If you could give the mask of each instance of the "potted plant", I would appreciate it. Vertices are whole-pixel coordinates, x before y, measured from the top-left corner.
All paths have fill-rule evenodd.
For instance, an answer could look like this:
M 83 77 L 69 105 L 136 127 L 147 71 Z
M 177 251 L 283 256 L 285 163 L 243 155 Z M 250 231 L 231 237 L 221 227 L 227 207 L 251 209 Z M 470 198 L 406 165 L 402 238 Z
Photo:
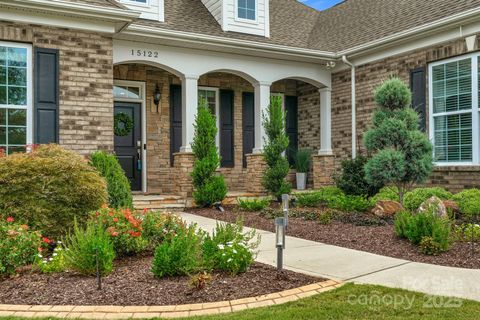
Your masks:
M 310 168 L 311 160 L 311 151 L 307 149 L 301 149 L 296 152 L 294 159 L 295 160 L 296 178 L 297 190 L 305 190 L 307 181 L 307 175 Z

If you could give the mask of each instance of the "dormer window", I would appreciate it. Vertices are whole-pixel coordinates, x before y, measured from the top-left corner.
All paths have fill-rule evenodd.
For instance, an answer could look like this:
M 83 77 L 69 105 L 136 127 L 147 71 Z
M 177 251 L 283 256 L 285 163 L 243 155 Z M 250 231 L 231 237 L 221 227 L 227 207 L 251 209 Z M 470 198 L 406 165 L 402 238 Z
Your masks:
M 237 0 L 237 18 L 246 20 L 255 21 L 257 20 L 257 0 Z

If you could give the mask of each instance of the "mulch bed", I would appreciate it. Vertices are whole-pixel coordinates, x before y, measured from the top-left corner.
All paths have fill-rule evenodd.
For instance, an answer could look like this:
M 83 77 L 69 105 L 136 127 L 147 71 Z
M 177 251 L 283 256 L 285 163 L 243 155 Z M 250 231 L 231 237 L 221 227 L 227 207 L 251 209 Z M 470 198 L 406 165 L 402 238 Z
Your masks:
M 374 215 L 366 214 L 352 214 L 351 221 L 345 222 L 333 220 L 331 224 L 323 225 L 315 221 L 308 221 L 301 218 L 289 218 L 289 224 L 287 235 L 338 246 L 412 261 L 447 266 L 475 269 L 480 269 L 480 243 L 474 243 L 472 252 L 472 244 L 464 242 L 455 242 L 448 251 L 437 256 L 430 256 L 419 253 L 418 248 L 405 239 L 397 238 L 394 232 L 393 221 L 379 221 L 381 225 L 357 225 L 379 220 Z M 241 217 L 245 226 L 252 227 L 271 232 L 275 232 L 273 220 L 262 217 L 259 213 L 239 211 L 236 207 L 228 206 L 224 214 L 214 209 L 189 209 L 190 213 L 206 217 L 234 223 Z
M 249 271 L 234 277 L 224 273 L 213 273 L 211 282 L 202 290 L 192 289 L 189 284 L 189 277 L 183 277 L 159 279 L 154 278 L 150 270 L 152 257 L 133 257 L 116 261 L 114 272 L 103 279 L 103 287 L 101 291 L 97 290 L 96 278 L 67 273 L 49 275 L 28 273 L 12 278 L 0 281 L 0 304 L 57 305 L 141 305 L 145 306 L 156 305 L 171 305 L 222 301 L 250 297 L 282 291 L 322 281 L 322 279 L 308 276 L 288 271 L 277 273 L 275 268 L 258 263 L 253 264 Z

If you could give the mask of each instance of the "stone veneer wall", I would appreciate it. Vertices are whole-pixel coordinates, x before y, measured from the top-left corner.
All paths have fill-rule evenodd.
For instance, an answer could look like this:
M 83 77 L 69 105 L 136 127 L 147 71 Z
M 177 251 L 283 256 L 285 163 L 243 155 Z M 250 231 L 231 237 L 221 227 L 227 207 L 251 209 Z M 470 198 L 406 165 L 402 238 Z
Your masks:
M 141 81 L 146 82 L 147 130 L 147 165 L 148 193 L 179 193 L 172 182 L 172 178 L 178 172 L 178 168 L 172 168 L 170 164 L 170 84 L 181 84 L 180 79 L 167 71 L 151 66 L 139 64 L 129 64 L 114 66 L 114 78 L 121 80 Z M 220 168 L 219 171 L 224 175 L 229 191 L 244 191 L 248 189 L 250 183 L 247 172 L 247 168 L 243 168 L 242 117 L 242 92 L 253 92 L 254 88 L 247 80 L 231 74 L 223 73 L 210 73 L 199 78 L 198 86 L 212 87 L 234 91 L 234 142 L 235 166 L 231 168 Z M 317 152 L 319 144 L 319 96 L 318 91 L 315 87 L 292 80 L 276 81 L 272 86 L 272 92 L 299 96 L 299 146 L 308 147 Z M 161 89 L 162 95 L 161 105 L 158 114 L 152 100 L 154 90 L 157 83 Z M 289 174 L 289 180 L 293 182 L 295 175 Z
M 35 47 L 58 49 L 60 53 L 60 105 L 59 109 L 60 127 L 60 144 L 69 149 L 85 155 L 99 149 L 113 150 L 113 97 L 112 93 L 113 77 L 112 65 L 113 45 L 111 35 L 58 28 L 0 22 L 0 40 L 4 41 L 23 42 L 31 43 Z
M 374 88 L 391 75 L 396 75 L 409 84 L 410 80 L 410 71 L 422 67 L 428 67 L 428 63 L 439 60 L 467 53 L 464 39 L 440 45 L 419 50 L 356 67 L 357 115 L 357 143 L 359 150 L 363 150 L 362 140 L 364 132 L 368 129 L 375 106 L 373 99 Z M 336 158 L 340 160 L 351 156 L 351 83 L 350 70 L 345 70 L 332 75 L 332 123 L 333 147 Z M 452 167 L 437 168 L 427 184 L 441 186 L 456 191 L 467 187 L 480 186 L 480 167 Z M 337 167 L 341 161 L 336 161 Z M 428 89 L 427 91 L 427 105 L 428 103 Z

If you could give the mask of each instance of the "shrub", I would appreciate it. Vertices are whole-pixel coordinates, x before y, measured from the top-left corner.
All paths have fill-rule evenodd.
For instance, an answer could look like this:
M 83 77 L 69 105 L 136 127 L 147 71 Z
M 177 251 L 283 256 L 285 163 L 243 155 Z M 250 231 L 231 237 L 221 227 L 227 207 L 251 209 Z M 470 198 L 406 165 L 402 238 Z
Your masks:
M 395 219 L 395 231 L 398 237 L 406 238 L 412 243 L 418 246 L 424 237 L 431 237 L 441 250 L 444 251 L 448 250 L 450 243 L 450 237 L 451 225 L 448 219 L 441 218 L 431 212 L 421 213 L 414 215 L 407 212 L 398 213 Z
M 334 177 L 335 182 L 337 187 L 343 191 L 346 195 L 367 196 L 369 197 L 375 195 L 379 190 L 381 186 L 379 185 L 376 186 L 371 184 L 366 180 L 364 167 L 369 159 L 361 155 L 353 159 L 349 159 L 343 160 L 341 165 L 342 167 L 341 174 Z
M 254 261 L 254 250 L 258 247 L 260 239 L 253 230 L 249 232 L 243 232 L 243 226 L 241 222 L 237 222 L 237 224 L 217 223 L 217 224 L 212 236 L 206 235 L 203 246 L 203 252 L 205 267 L 209 269 L 217 268 L 216 269 L 229 272 L 233 275 L 247 271 L 249 267 Z M 256 236 L 256 242 L 254 240 Z
M 480 189 L 468 189 L 454 195 L 452 198 L 459 206 L 460 212 L 468 216 L 480 215 Z
M 438 197 L 442 200 L 447 200 L 452 198 L 452 194 L 444 189 L 439 187 L 432 188 L 417 188 L 411 191 L 406 193 L 404 199 L 404 205 L 405 209 L 412 211 L 418 209 L 423 202 L 434 196 Z
M 105 179 L 107 184 L 108 197 L 109 201 L 108 202 L 110 207 L 115 208 L 133 208 L 130 182 L 127 178 L 115 155 L 107 153 L 103 151 L 96 151 L 91 156 L 91 165 L 94 166 Z
M 291 184 L 285 179 L 289 171 L 289 163 L 285 155 L 286 150 L 289 144 L 289 139 L 286 134 L 285 127 L 286 116 L 282 104 L 282 100 L 280 97 L 272 96 L 267 111 L 263 115 L 263 127 L 265 128 L 266 138 L 263 154 L 267 167 L 263 177 L 263 185 L 278 201 L 282 194 L 289 194 L 291 190 Z
M 317 191 L 306 193 L 300 193 L 296 195 L 297 199 L 297 203 L 299 207 L 312 207 L 325 206 L 331 209 L 336 209 L 344 211 L 353 211 L 364 212 L 372 206 L 371 201 L 362 196 L 357 196 L 345 195 L 340 189 L 333 187 L 324 187 Z
M 429 255 L 437 255 L 444 251 L 440 246 L 432 237 L 426 236 L 427 237 L 423 237 L 419 245 L 419 251 L 424 254 Z
M 466 223 L 459 226 L 455 226 L 454 232 L 455 234 L 455 239 L 459 241 L 468 242 L 472 242 L 479 241 L 480 239 L 480 224 Z
M 149 250 L 153 250 L 159 245 L 165 241 L 169 241 L 175 236 L 179 233 L 186 231 L 186 227 L 185 223 L 179 216 L 172 214 L 168 213 L 150 212 L 145 212 L 142 224 L 142 234 L 143 238 L 147 241 Z
M 157 247 L 153 260 L 152 271 L 155 277 L 162 278 L 168 276 L 178 276 L 189 275 L 200 270 L 202 266 L 201 237 L 197 234 L 195 226 L 192 225 L 185 230 L 180 232 L 169 241 L 165 241 Z
M 398 191 L 396 187 L 390 186 L 385 186 L 374 196 L 371 199 L 373 203 L 376 203 L 381 200 L 388 200 L 400 202 L 399 201 Z
M 43 251 L 39 254 L 35 264 L 34 269 L 42 273 L 48 274 L 53 273 L 58 273 L 62 272 L 66 270 L 65 251 L 62 243 L 59 240 L 51 253 Z
M 379 108 L 375 112 L 373 116 L 373 127 L 365 133 L 364 143 L 368 152 L 373 155 L 365 166 L 365 175 L 368 182 L 373 185 L 378 186 L 391 184 L 397 187 L 400 203 L 403 203 L 403 197 L 405 193 L 412 184 L 424 182 L 432 172 L 433 167 L 432 146 L 427 136 L 419 130 L 418 114 L 410 107 L 411 93 L 407 86 L 399 78 L 393 78 L 386 81 L 375 90 L 375 100 Z
M 84 229 L 80 228 L 76 222 L 72 233 L 66 239 L 66 245 L 67 249 L 64 254 L 66 264 L 68 268 L 85 275 L 96 275 L 97 271 L 97 259 L 98 261 L 98 269 L 101 275 L 108 275 L 113 270 L 113 261 L 115 257 L 114 247 L 110 236 L 107 232 L 102 224 L 98 224 L 93 221 L 88 221 Z
M 0 211 L 23 223 L 28 224 L 35 230 L 40 230 L 48 236 L 57 237 L 63 234 L 73 226 L 74 217 L 80 223 L 85 222 L 90 211 L 98 209 L 101 205 L 107 201 L 107 194 L 105 180 L 81 156 L 73 152 L 67 151 L 56 145 L 42 145 L 30 153 L 19 153 L 0 158 Z
M 203 290 L 206 286 L 212 279 L 212 275 L 204 271 L 204 272 L 199 273 L 190 277 L 190 281 L 189 283 L 190 287 L 191 287 L 197 290 Z
M 17 268 L 32 263 L 35 259 L 41 244 L 41 237 L 38 232 L 30 231 L 28 226 L 16 223 L 12 217 L 8 217 L 5 219 L 0 220 L 0 277 L 15 274 Z
M 103 226 L 111 239 L 116 255 L 121 256 L 136 254 L 141 252 L 147 248 L 147 241 L 142 236 L 142 220 L 128 208 L 124 209 L 114 209 L 105 206 L 91 214 L 92 220 L 96 223 Z
M 251 212 L 255 211 L 259 211 L 264 209 L 268 207 L 270 203 L 270 199 L 266 198 L 253 198 L 247 199 L 249 198 L 241 199 L 243 198 L 238 198 L 237 200 L 239 208 L 245 211 L 251 211 Z
M 220 159 L 216 145 L 216 138 L 217 130 L 215 117 L 211 113 L 204 99 L 202 99 L 198 107 L 198 113 L 195 120 L 195 133 L 192 145 L 192 148 L 195 158 L 192 174 L 194 190 L 193 196 L 196 204 L 201 207 L 207 207 L 223 200 L 227 194 L 227 190 L 223 176 L 215 176 L 215 173 L 220 164 Z
M 307 149 L 301 149 L 296 152 L 294 159 L 295 163 L 295 168 L 298 173 L 306 173 L 309 171 L 311 163 L 311 150 Z
M 336 197 L 343 196 L 343 192 L 339 189 L 335 187 L 323 187 L 317 191 L 301 193 L 295 194 L 296 198 L 296 202 L 299 207 L 317 207 L 321 205 L 326 205 L 332 199 Z

